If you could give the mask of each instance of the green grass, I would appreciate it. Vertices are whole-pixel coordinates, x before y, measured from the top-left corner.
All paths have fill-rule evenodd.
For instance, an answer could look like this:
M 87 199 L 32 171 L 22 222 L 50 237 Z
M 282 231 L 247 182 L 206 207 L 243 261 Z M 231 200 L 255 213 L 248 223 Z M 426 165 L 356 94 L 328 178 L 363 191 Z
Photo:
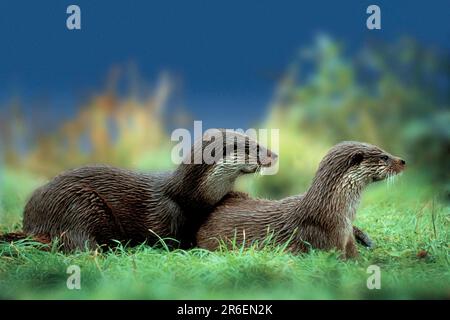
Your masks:
M 80 252 L 72 254 L 63 254 L 54 250 L 45 253 L 29 242 L 0 245 L 0 298 L 37 299 L 61 298 L 66 299 L 219 299 L 343 299 L 380 298 L 397 299 L 420 298 L 450 298 L 449 241 L 450 207 L 433 197 L 432 189 L 413 175 L 404 175 L 392 187 L 382 183 L 372 187 L 365 193 L 355 224 L 368 232 L 376 243 L 376 247 L 370 251 L 359 246 L 360 258 L 350 261 L 340 261 L 336 252 L 318 252 L 297 256 L 269 247 L 259 251 L 253 249 L 243 250 L 211 252 L 197 249 L 188 251 L 177 250 L 169 252 L 144 246 L 130 249 L 121 247 L 105 253 Z M 10 231 L 20 226 L 21 212 L 27 196 L 35 186 L 43 182 L 28 175 L 5 170 L 1 189 L 0 226 L 1 231 Z M 66 271 L 69 265 L 78 265 L 81 269 L 81 290 L 68 290 L 66 284 L 68 275 Z M 381 290 L 368 290 L 366 284 L 368 276 L 367 267 L 374 264 L 381 268 Z M 423 258 L 416 255 L 423 250 L 427 253 Z

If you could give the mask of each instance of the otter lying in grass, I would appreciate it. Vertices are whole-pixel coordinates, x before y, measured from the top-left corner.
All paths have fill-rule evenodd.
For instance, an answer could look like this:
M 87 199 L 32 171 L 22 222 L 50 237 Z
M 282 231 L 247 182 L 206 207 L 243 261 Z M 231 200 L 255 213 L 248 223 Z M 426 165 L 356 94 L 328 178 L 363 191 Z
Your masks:
M 23 233 L 6 234 L 1 237 L 4 241 L 16 240 L 29 236 L 40 242 L 49 242 L 55 238 L 60 240 L 63 250 L 68 251 L 76 249 L 94 248 L 98 245 L 114 245 L 116 240 L 134 245 L 143 242 L 153 245 L 163 238 L 170 238 L 176 241 L 170 245 L 188 249 L 195 245 L 195 236 L 198 228 L 219 201 L 231 190 L 238 176 L 256 172 L 261 167 L 271 166 L 277 160 L 277 155 L 261 146 L 248 136 L 232 131 L 219 130 L 194 143 L 187 163 L 181 163 L 175 171 L 160 173 L 142 173 L 106 166 L 89 166 L 68 171 L 59 175 L 33 193 L 24 210 Z M 206 149 L 213 153 L 214 163 L 208 164 L 203 161 L 198 164 L 192 163 L 199 151 L 202 160 Z
M 361 193 L 368 184 L 389 178 L 403 171 L 405 167 L 405 161 L 388 153 L 377 147 L 369 144 L 357 142 L 343 142 L 333 147 L 322 160 L 311 185 L 305 194 L 290 197 L 277 201 L 253 199 L 242 193 L 230 193 L 214 210 L 200 228 L 197 234 L 197 242 L 199 247 L 211 250 L 217 249 L 222 241 L 229 245 L 233 240 L 239 245 L 250 245 L 257 242 L 262 243 L 271 233 L 275 242 L 281 244 L 288 243 L 287 248 L 293 252 L 307 252 L 310 247 L 327 250 L 335 248 L 342 251 L 344 258 L 357 257 L 354 232 L 358 235 L 358 230 L 353 230 L 352 225 L 359 202 Z

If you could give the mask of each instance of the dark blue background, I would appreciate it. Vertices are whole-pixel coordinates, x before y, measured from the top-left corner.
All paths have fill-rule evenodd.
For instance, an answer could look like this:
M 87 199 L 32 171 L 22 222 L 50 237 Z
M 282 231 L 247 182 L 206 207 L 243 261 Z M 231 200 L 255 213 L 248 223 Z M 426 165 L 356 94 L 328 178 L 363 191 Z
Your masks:
M 236 128 L 249 126 L 261 118 L 272 95 L 276 81 L 273 76 L 282 72 L 297 53 L 299 48 L 310 45 L 318 32 L 324 32 L 344 42 L 351 51 L 370 38 L 379 38 L 391 41 L 403 35 L 409 35 L 428 45 L 450 48 L 449 1 L 226 1 L 189 0 L 181 1 L 101 1 L 85 0 L 63 1 L 32 1 L 2 0 L 0 4 L 0 100 L 3 106 L 16 94 L 26 101 L 45 99 L 51 106 L 50 112 L 58 118 L 72 112 L 81 97 L 104 88 L 106 76 L 113 65 L 125 65 L 131 61 L 136 64 L 142 76 L 147 79 L 155 79 L 159 71 L 168 70 L 177 75 L 183 83 L 179 102 L 186 106 L 196 119 L 205 120 L 207 126 Z M 79 4 L 82 12 L 82 31 L 70 31 L 66 29 L 66 9 L 69 4 Z M 370 31 L 366 29 L 366 7 L 371 4 L 380 5 L 382 12 L 382 31 Z

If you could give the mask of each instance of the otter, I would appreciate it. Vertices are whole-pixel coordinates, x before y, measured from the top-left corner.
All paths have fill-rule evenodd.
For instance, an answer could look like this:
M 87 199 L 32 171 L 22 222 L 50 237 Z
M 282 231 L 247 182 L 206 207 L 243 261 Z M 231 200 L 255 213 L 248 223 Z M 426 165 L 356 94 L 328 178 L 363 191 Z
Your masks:
M 355 236 L 361 236 L 358 229 L 352 226 L 362 191 L 370 183 L 392 177 L 405 169 L 405 161 L 388 153 L 376 146 L 365 143 L 349 141 L 334 145 L 322 160 L 310 187 L 304 194 L 293 196 L 276 201 L 249 198 L 246 194 L 233 192 L 227 195 L 208 217 L 197 233 L 197 243 L 200 248 L 216 250 L 222 241 L 229 247 L 234 239 L 237 244 L 247 246 L 255 243 L 258 248 L 270 235 L 276 244 L 287 244 L 288 250 L 294 253 L 307 252 L 311 248 L 328 250 L 333 249 L 340 250 L 344 258 L 356 257 L 358 253 L 355 243 Z
M 167 245 L 189 248 L 195 245 L 195 235 L 198 228 L 216 204 L 231 190 L 238 176 L 256 172 L 262 167 L 271 166 L 277 160 L 277 155 L 259 144 L 248 136 L 233 131 L 223 130 L 209 131 L 199 140 L 194 143 L 188 156 L 174 171 L 158 173 L 143 173 L 102 165 L 86 166 L 62 173 L 34 192 L 25 207 L 23 221 L 23 233 L 38 239 L 50 239 L 59 238 L 64 251 L 71 251 L 75 249 L 93 249 L 99 246 L 112 246 L 118 241 L 132 245 L 145 242 L 150 245 L 156 244 L 159 240 L 168 238 Z M 214 161 L 197 163 L 192 163 L 201 151 L 201 160 L 207 150 Z M 17 233 L 2 237 L 5 239 L 17 239 Z

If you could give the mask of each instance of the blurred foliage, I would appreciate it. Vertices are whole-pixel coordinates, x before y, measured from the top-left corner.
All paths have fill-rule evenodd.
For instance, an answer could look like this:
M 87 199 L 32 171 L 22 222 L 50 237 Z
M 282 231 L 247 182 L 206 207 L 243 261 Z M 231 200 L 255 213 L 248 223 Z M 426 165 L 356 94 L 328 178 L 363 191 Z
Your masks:
M 299 193 L 298 186 L 305 187 L 309 182 L 320 159 L 331 145 L 344 140 L 354 140 L 367 142 L 380 146 L 392 154 L 401 156 L 407 160 L 408 165 L 428 177 L 428 181 L 444 187 L 448 198 L 450 186 L 450 54 L 423 47 L 411 39 L 404 39 L 394 44 L 371 43 L 349 58 L 345 56 L 341 45 L 327 37 L 323 36 L 318 38 L 314 46 L 300 52 L 299 57 L 289 68 L 277 92 L 265 127 L 280 128 L 280 175 L 267 179 L 260 179 L 255 185 L 256 193 L 278 197 L 283 196 L 287 193 Z
M 92 98 L 84 105 L 78 108 L 75 116 L 71 119 L 61 121 L 56 128 L 45 132 L 39 131 L 39 124 L 33 121 L 25 126 L 26 118 L 19 104 L 15 103 L 11 105 L 7 116 L 2 117 L 0 138 L 3 146 L 4 160 L 8 167 L 21 168 L 45 176 L 50 177 L 66 169 L 90 163 L 106 163 L 112 165 L 128 167 L 165 168 L 170 166 L 169 159 L 170 147 L 164 125 L 163 114 L 163 109 L 170 93 L 171 86 L 167 76 L 162 76 L 157 87 L 151 95 L 142 101 L 131 95 L 125 98 L 119 98 L 115 91 L 109 90 Z
M 255 179 L 251 177 L 240 181 L 240 187 L 257 195 L 277 198 L 302 192 L 310 182 L 319 162 L 330 146 L 343 140 L 357 140 L 372 143 L 406 159 L 408 165 L 425 176 L 448 195 L 450 188 L 450 53 L 423 46 L 410 39 L 403 39 L 393 44 L 370 43 L 348 55 L 341 44 L 325 36 L 320 36 L 312 46 L 301 50 L 280 82 L 262 128 L 280 128 L 279 154 L 280 168 L 278 175 Z M 90 163 L 106 163 L 119 166 L 150 169 L 171 168 L 169 136 L 166 129 L 167 121 L 162 114 L 172 91 L 172 83 L 164 76 L 154 91 L 146 99 L 138 99 L 132 95 L 122 99 L 114 88 L 94 97 L 78 108 L 72 119 L 62 120 L 56 129 L 41 132 L 39 118 L 27 123 L 20 104 L 14 101 L 8 109 L 8 113 L 0 118 L 0 141 L 6 165 L 50 178 L 64 169 Z M 38 116 L 47 117 L 43 112 L 37 110 Z

